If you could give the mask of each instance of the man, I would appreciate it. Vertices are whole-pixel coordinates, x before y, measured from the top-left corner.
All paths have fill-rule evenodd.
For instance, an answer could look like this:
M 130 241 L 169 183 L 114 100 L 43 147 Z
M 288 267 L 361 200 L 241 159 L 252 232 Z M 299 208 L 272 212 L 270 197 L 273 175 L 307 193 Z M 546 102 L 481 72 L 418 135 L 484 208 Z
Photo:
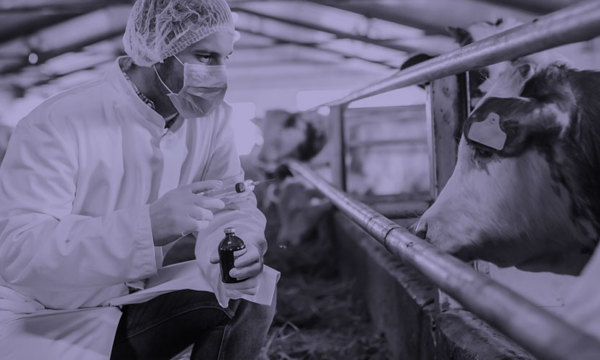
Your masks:
M 224 0 L 137 0 L 132 10 L 123 40 L 128 57 L 119 58 L 105 78 L 55 96 L 38 107 L 18 124 L 0 170 L 0 350 L 2 359 L 169 359 L 192 345 L 192 359 L 254 359 L 258 354 L 274 313 L 275 272 L 261 265 L 266 246 L 264 235 L 265 218 L 257 209 L 253 195 L 226 207 L 222 200 L 203 195 L 225 182 L 243 180 L 243 173 L 234 147 L 229 106 L 222 101 L 227 85 L 224 63 L 233 49 L 234 29 L 231 12 Z M 176 273 L 169 288 L 148 286 L 168 270 L 162 269 L 163 252 L 181 238 L 196 237 L 194 265 L 181 280 Z M 247 248 L 236 253 L 235 267 L 229 275 L 244 281 L 229 285 L 220 281 L 217 247 L 224 228 L 233 226 Z M 255 300 L 263 292 L 263 305 L 241 299 Z M 130 298 L 149 291 L 150 296 Z

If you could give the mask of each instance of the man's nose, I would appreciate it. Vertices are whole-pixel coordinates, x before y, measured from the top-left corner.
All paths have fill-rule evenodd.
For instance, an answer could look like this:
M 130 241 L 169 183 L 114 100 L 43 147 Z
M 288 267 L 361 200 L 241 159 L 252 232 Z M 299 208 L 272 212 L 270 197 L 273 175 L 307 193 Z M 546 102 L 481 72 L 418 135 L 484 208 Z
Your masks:
M 415 223 L 409 226 L 408 230 L 412 232 L 413 234 L 422 239 L 426 239 L 427 231 L 427 222 L 421 219 Z

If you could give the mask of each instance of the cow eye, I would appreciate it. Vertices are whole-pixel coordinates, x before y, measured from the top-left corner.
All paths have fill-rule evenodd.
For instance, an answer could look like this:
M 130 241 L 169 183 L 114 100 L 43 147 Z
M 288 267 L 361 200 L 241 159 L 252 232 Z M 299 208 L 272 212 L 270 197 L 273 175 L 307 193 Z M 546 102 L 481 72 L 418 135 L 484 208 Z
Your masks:
M 475 147 L 475 153 L 478 157 L 487 158 L 491 157 L 493 155 L 493 151 L 491 150 L 480 147 Z

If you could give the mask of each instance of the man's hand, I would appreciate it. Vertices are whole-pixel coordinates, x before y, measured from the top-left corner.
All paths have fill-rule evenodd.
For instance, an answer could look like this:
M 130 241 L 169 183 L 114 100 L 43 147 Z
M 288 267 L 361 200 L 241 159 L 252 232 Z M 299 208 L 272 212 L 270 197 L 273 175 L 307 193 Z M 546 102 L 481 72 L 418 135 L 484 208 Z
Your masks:
M 226 291 L 228 297 L 233 298 L 238 298 L 244 295 L 255 295 L 257 290 L 258 280 L 257 276 L 263 271 L 263 260 L 259 250 L 253 243 L 247 244 L 245 249 L 234 252 L 235 261 L 234 262 L 234 268 L 230 270 L 229 275 L 237 279 L 245 279 L 244 281 L 237 283 L 222 283 Z M 210 260 L 211 263 L 215 264 L 219 263 L 218 250 L 215 250 L 212 254 Z
M 202 181 L 179 187 L 166 193 L 160 198 L 150 205 L 150 217 L 154 242 L 155 246 L 162 246 L 174 241 L 183 236 L 202 229 L 206 227 L 213 218 L 213 210 L 218 210 L 223 209 L 224 203 L 219 199 L 209 198 L 199 193 L 216 188 L 221 185 L 221 181 Z

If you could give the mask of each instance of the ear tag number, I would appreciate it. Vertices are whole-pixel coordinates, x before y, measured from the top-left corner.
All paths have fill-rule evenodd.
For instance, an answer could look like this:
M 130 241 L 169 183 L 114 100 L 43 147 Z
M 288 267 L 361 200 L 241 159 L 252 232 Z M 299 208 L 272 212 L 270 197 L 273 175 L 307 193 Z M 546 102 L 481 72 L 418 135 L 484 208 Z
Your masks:
M 487 116 L 484 121 L 472 123 L 467 136 L 470 140 L 494 149 L 499 151 L 502 150 L 505 144 L 507 136 L 500 128 L 500 116 L 492 111 Z

